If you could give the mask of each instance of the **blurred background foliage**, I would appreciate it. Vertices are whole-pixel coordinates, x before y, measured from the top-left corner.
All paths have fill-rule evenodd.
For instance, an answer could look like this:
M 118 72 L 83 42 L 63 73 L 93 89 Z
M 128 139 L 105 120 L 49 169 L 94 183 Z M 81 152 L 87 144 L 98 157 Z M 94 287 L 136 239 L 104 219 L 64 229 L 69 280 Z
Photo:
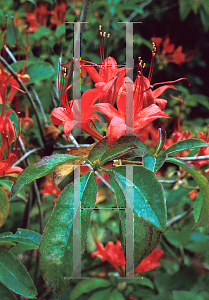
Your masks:
M 8 0 L 0 2 L 0 45 L 3 46 L 5 16 L 8 15 L 7 36 L 7 62 L 18 72 L 17 51 L 11 18 L 14 17 L 20 54 L 21 67 L 25 59 L 26 39 L 25 31 L 29 31 L 29 53 L 27 67 L 24 74 L 30 74 L 30 81 L 26 84 L 35 99 L 35 92 L 46 114 L 39 113 L 42 125 L 50 124 L 50 114 L 53 108 L 60 105 L 57 83 L 59 57 L 64 63 L 73 59 L 73 24 L 63 22 L 75 22 L 81 19 L 87 22 L 81 40 L 81 59 L 100 64 L 99 35 L 98 25 L 102 25 L 102 30 L 110 34 L 108 49 L 109 55 L 115 58 L 119 66 L 126 63 L 126 52 L 125 22 L 143 22 L 134 24 L 134 78 L 136 74 L 139 55 L 146 64 L 144 71 L 144 77 L 148 76 L 151 59 L 152 39 L 159 38 L 154 70 L 151 84 L 174 80 L 184 77 L 188 79 L 191 86 L 189 87 L 186 80 L 175 85 L 179 90 L 166 91 L 163 97 L 168 100 L 165 112 L 173 118 L 161 124 L 167 132 L 169 138 L 176 129 L 180 99 L 183 103 L 180 115 L 181 125 L 185 117 L 184 127 L 180 130 L 188 130 L 197 138 L 199 130 L 203 133 L 208 130 L 209 120 L 209 91 L 208 76 L 209 62 L 208 58 L 209 48 L 209 0 L 111 0 L 91 1 L 88 6 L 88 1 L 64 1 L 48 0 L 44 1 L 26 0 Z M 208 249 L 209 237 L 209 228 L 191 229 L 194 223 L 192 214 L 188 214 L 186 218 L 182 218 L 178 223 L 171 224 L 166 233 L 161 236 L 160 245 L 164 252 L 160 268 L 146 273 L 146 277 L 154 283 L 152 287 L 135 284 L 128 284 L 121 290 L 125 299 L 174 300 L 190 299 L 209 300 L 209 253 Z M 111 240 L 116 241 L 119 235 L 118 212 L 111 208 L 116 206 L 114 196 L 101 182 L 101 192 L 98 204 L 99 210 L 95 211 L 92 218 L 92 228 L 89 232 L 87 245 L 81 268 L 86 270 L 83 276 L 91 276 L 94 269 L 99 272 L 103 271 L 103 266 L 97 269 L 90 255 L 95 249 L 94 237 L 104 244 Z M 199 193 L 195 203 L 188 195 L 188 190 L 181 186 L 182 183 L 194 185 L 190 178 L 184 178 L 181 172 L 177 173 L 174 167 L 168 166 L 163 175 L 172 180 L 180 179 L 173 189 L 173 184 L 164 184 L 168 207 L 168 220 L 191 209 L 196 205 L 200 205 L 202 199 Z M 6 222 L 1 228 L 1 232 L 10 231 L 15 232 L 18 227 L 24 226 L 25 195 L 32 193 L 27 187 L 24 196 L 11 203 L 10 213 Z M 25 138 L 26 145 L 29 149 L 42 146 L 37 123 L 29 103 L 29 116 L 34 120 L 34 126 L 28 129 Z M 44 224 L 46 224 L 53 208 L 53 201 L 56 197 L 56 193 L 43 197 Z M 39 299 L 55 299 L 54 295 L 47 290 L 38 272 L 36 285 L 39 292 Z M 30 216 L 30 230 L 39 231 L 38 216 L 38 206 L 34 204 Z M 24 255 L 21 259 L 26 265 L 32 277 L 34 273 L 35 263 L 30 255 Z M 85 72 L 82 76 L 82 92 L 88 89 L 94 85 Z M 62 300 L 70 299 L 69 295 L 79 280 L 74 280 L 67 291 L 57 299 Z M 25 110 L 26 97 L 22 93 L 18 98 L 21 111 Z M 43 153 L 30 155 L 30 163 L 38 162 Z M 95 291 L 82 295 L 78 299 L 96 299 L 90 297 Z M 87 17 L 83 16 L 83 9 L 86 4 L 85 10 Z M 110 207 L 110 210 L 102 210 L 103 206 Z M 176 55 L 181 57 L 181 61 L 175 59 Z M 77 137 L 78 142 L 83 142 L 82 138 Z M 70 182 L 73 177 L 65 180 Z M 61 10 L 55 10 L 59 5 Z M 159 126 L 158 120 L 154 125 Z M 11 107 L 16 108 L 14 102 Z M 62 139 L 62 143 L 69 144 Z

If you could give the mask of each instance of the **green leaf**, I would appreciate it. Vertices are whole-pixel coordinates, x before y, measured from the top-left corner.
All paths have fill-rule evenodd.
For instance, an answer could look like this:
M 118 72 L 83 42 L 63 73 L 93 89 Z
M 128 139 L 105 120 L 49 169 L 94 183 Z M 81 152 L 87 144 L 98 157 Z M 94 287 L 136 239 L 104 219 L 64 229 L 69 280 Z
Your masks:
M 99 291 L 95 293 L 89 298 L 87 299 L 90 300 L 105 300 L 109 299 L 109 296 L 112 289 L 112 286 L 111 288 L 105 289 L 101 291 Z
M 17 300 L 17 299 L 13 293 L 3 284 L 0 281 L 0 299 L 7 300 Z
M 119 284 L 120 282 L 124 282 L 128 284 L 136 284 L 146 286 L 152 288 L 150 289 L 154 289 L 154 285 L 150 279 L 145 277 L 141 277 L 143 278 L 127 278 L 123 281 L 122 279 L 118 280 Z
M 4 187 L 10 191 L 11 191 L 12 186 L 14 183 L 13 181 L 2 179 L 4 180 L 0 180 L 0 185 Z M 26 202 L 27 202 L 27 200 L 23 192 L 21 192 L 17 194 L 18 197 L 22 199 Z
M 121 292 L 120 292 L 116 289 L 114 289 L 110 294 L 108 298 L 108 300 L 125 300 L 125 298 Z
M 209 144 L 202 140 L 198 139 L 188 139 L 186 140 L 182 140 L 174 144 L 167 149 L 164 153 L 165 154 L 169 155 L 168 156 L 174 153 L 182 151 L 193 148 L 202 147 L 208 147 L 209 145 Z
M 45 228 L 40 247 L 40 268 L 44 279 L 49 287 L 57 295 L 61 294 L 68 287 L 73 275 L 73 244 L 74 230 L 73 226 L 74 212 L 74 193 L 78 193 L 79 191 L 74 191 L 76 186 L 74 181 L 73 184 L 69 184 L 61 193 L 55 206 L 52 214 Z M 93 172 L 92 171 L 83 175 L 80 179 L 80 186 L 81 216 L 81 255 L 85 248 L 86 239 L 90 224 L 91 214 L 95 205 L 96 199 L 97 187 Z M 78 211 L 74 213 L 78 214 Z
M 190 164 L 184 162 L 179 159 L 172 157 L 173 158 L 170 157 L 165 160 L 172 163 L 173 163 L 181 167 L 187 171 L 193 178 L 196 182 L 199 187 L 203 197 L 203 203 L 199 217 L 199 218 L 194 227 L 194 228 L 199 227 L 201 227 L 209 225 L 209 189 L 208 180 L 202 175 L 192 168 Z
M 164 145 L 166 137 L 166 131 L 161 129 L 161 128 L 158 129 L 159 133 L 159 137 L 157 145 L 155 150 L 155 154 L 158 155 L 158 154 L 162 149 Z
M 133 187 L 133 195 L 134 209 L 138 216 L 142 217 L 145 221 L 149 222 L 163 232 L 166 228 L 166 209 L 164 191 L 161 185 L 158 181 L 154 173 L 147 169 L 141 166 L 133 166 L 133 183 L 127 180 L 127 184 Z M 126 190 L 126 166 L 119 166 L 121 167 L 116 167 L 112 169 L 115 173 L 120 184 L 124 191 Z
M 137 146 L 133 144 L 120 144 L 116 146 L 113 146 L 105 152 L 101 158 L 101 162 L 100 164 L 101 166 L 106 162 L 115 158 L 117 158 L 130 151 L 137 148 Z
M 17 257 L 12 254 L 8 251 L 0 248 L 0 278 L 1 282 L 14 292 L 29 298 L 31 299 L 35 299 L 37 294 L 36 288 L 29 274 L 26 270 L 24 266 Z
M 18 61 L 15 62 L 10 65 L 11 68 L 16 72 L 18 72 L 19 66 L 20 64 L 20 70 L 22 70 L 24 66 L 25 62 L 25 60 L 21 60 L 21 61 L 18 62 Z M 32 61 L 27 61 L 27 67 L 32 64 L 34 64 L 34 62 Z
M 96 144 L 90 152 L 88 157 L 89 161 L 93 162 L 97 160 L 98 159 L 100 159 L 105 152 L 109 149 L 110 149 L 110 147 L 109 143 L 108 138 L 103 138 L 102 140 L 97 143 Z
M 72 291 L 70 295 L 69 300 L 74 300 L 78 298 L 80 296 L 85 293 L 87 293 L 94 290 L 95 289 L 105 287 L 107 287 L 111 285 L 110 281 L 102 278 L 90 278 L 92 279 L 84 280 L 80 281 L 75 287 Z
M 179 0 L 179 7 L 180 17 L 182 21 L 185 20 L 191 11 L 192 9 L 193 0 Z
M 59 25 L 56 30 L 55 33 L 55 37 L 58 38 L 59 38 L 63 35 L 65 35 L 65 29 L 66 31 L 65 26 L 65 24 L 61 24 L 63 25 Z
M 154 250 L 159 240 L 161 232 L 166 228 L 166 211 L 164 195 L 162 187 L 156 178 L 153 172 L 141 166 L 133 166 L 133 201 L 134 223 L 134 265 L 135 267 Z M 105 171 L 110 175 L 110 182 L 115 194 L 117 201 L 117 207 L 119 208 L 120 228 L 120 239 L 125 253 L 126 225 L 126 217 L 125 210 L 128 206 L 130 201 L 126 201 L 125 193 L 126 189 L 126 166 L 122 166 L 111 169 Z M 131 186 L 131 182 L 127 181 L 127 184 Z M 158 226 L 153 226 L 153 223 Z
M 27 67 L 25 71 L 25 74 L 28 74 L 30 77 L 29 83 L 31 84 L 32 83 L 45 79 L 49 78 L 55 74 L 55 71 L 53 67 L 50 63 L 42 62 L 40 63 L 32 64 Z
M 89 163 L 88 159 L 82 157 L 65 154 L 54 154 L 50 156 L 46 156 L 43 158 L 37 163 L 33 164 L 29 166 L 22 172 L 20 174 L 15 181 L 10 194 L 10 200 L 16 196 L 17 194 L 25 185 L 30 183 L 36 179 L 40 178 L 50 173 L 51 172 L 58 166 L 71 161 L 81 159 L 86 161 Z
M 0 189 L 0 227 L 4 224 L 8 216 L 9 212 L 9 207 L 10 205 L 9 200 L 5 191 L 1 188 Z
M 154 172 L 156 172 L 161 168 L 165 161 L 167 157 L 167 155 L 165 154 L 155 157 L 151 155 L 149 154 L 151 153 L 146 153 L 143 157 L 143 166 L 150 170 Z
M 123 155 L 123 158 L 138 157 L 142 157 L 145 153 L 149 152 L 148 148 L 145 145 L 141 140 L 134 135 L 130 135 L 126 136 L 127 135 L 122 135 L 121 137 L 114 142 L 112 146 L 115 146 L 121 144 L 128 143 L 136 145 L 139 148 L 134 149 L 127 153 Z
M 41 239 L 41 235 L 38 233 L 37 232 L 26 229 L 18 229 L 16 233 L 14 234 L 10 232 L 2 233 L 0 235 L 0 244 L 8 243 L 9 242 L 17 242 L 18 244 L 10 249 L 9 251 L 15 255 L 17 255 L 27 250 L 34 249 L 38 249 Z
M 205 300 L 202 297 L 192 292 L 188 291 L 174 291 L 172 292 L 173 296 L 173 299 L 176 300 L 183 300 L 181 299 L 188 300 L 194 299 L 197 300 Z

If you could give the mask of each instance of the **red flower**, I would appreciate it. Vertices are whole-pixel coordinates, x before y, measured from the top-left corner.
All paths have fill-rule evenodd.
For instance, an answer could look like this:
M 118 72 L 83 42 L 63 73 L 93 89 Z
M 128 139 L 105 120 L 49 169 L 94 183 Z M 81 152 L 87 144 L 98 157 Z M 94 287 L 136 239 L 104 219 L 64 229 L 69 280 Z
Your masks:
M 48 7 L 47 3 L 39 3 L 37 7 L 35 8 L 34 9 L 32 13 L 28 13 L 30 12 L 26 11 L 26 22 L 28 26 L 28 32 L 32 33 L 36 31 L 39 27 L 48 25 L 47 24 L 47 16 L 52 13 L 49 11 L 48 10 L 47 5 Z
M 119 68 L 117 67 L 117 63 L 115 59 L 109 56 L 102 63 L 102 67 L 101 65 L 100 69 L 98 73 L 95 68 L 92 66 L 82 66 L 82 68 L 86 70 L 89 74 L 92 79 L 95 83 L 96 90 L 98 91 L 98 99 L 100 95 L 100 103 L 108 103 L 114 106 L 114 102 L 117 96 L 119 89 L 123 83 L 124 76 L 126 75 L 126 68 Z M 101 90 L 105 91 L 105 96 L 104 94 L 101 98 Z M 92 89 L 92 92 L 94 92 L 94 89 Z
M 113 242 L 109 241 L 106 246 L 105 249 L 102 243 L 98 243 L 96 242 L 97 249 L 98 251 L 92 253 L 91 255 L 93 258 L 98 256 L 99 257 L 101 258 L 102 262 L 107 261 L 120 273 L 121 272 L 120 267 L 124 267 L 126 262 L 125 261 L 124 254 L 120 241 L 118 240 L 115 245 Z
M 92 104 L 98 99 L 98 94 L 96 89 L 94 93 L 90 90 L 83 93 L 81 99 L 72 100 L 68 102 L 67 97 L 67 91 L 70 87 L 65 90 L 62 100 L 62 106 L 64 107 L 59 107 L 54 109 L 51 115 L 51 120 L 54 125 L 58 125 L 62 124 L 64 132 L 67 136 L 71 133 L 73 127 L 77 127 L 89 134 L 94 138 L 100 140 L 104 137 L 95 131 L 89 126 L 89 122 L 96 118 L 100 120 L 99 116 L 96 114 L 92 115 L 93 111 Z
M 54 10 L 50 13 L 52 14 L 51 18 L 50 22 L 51 20 L 51 25 L 48 27 L 52 27 L 54 25 L 60 25 L 65 23 L 65 17 L 67 6 L 67 2 L 65 1 L 60 1 L 60 3 L 59 4 L 54 6 Z
M 86 65 L 80 66 L 87 71 L 92 79 L 95 83 L 96 90 L 97 88 L 98 90 L 98 98 L 100 98 L 100 103 L 108 103 L 114 106 L 114 102 L 117 96 L 118 92 L 120 88 L 123 83 L 124 76 L 125 76 L 128 69 L 124 67 L 120 68 L 117 67 L 117 63 L 115 59 L 113 57 L 109 56 L 108 55 L 108 42 L 110 35 L 109 33 L 107 36 L 107 57 L 108 58 L 104 59 L 104 47 L 105 31 L 102 35 L 101 28 L 101 26 L 99 26 L 100 36 L 99 35 L 100 41 L 100 53 L 102 65 L 98 68 L 100 68 L 98 73 L 95 68 L 95 67 L 87 65 L 86 67 Z M 101 96 L 100 91 L 102 89 L 105 93 L 106 94 Z
M 108 242 L 105 248 L 102 243 L 98 243 L 96 242 L 97 249 L 98 251 L 92 253 L 91 255 L 93 258 L 97 256 L 101 258 L 102 262 L 107 261 L 119 272 L 123 271 L 124 268 L 120 269 L 120 268 L 125 266 L 126 263 L 125 260 L 124 254 L 120 241 L 118 240 L 115 245 L 113 242 Z M 134 273 L 140 273 L 148 271 L 153 270 L 155 267 L 160 265 L 159 260 L 162 256 L 164 252 L 162 250 L 158 249 L 154 249 L 154 251 L 146 258 L 135 268 Z
M 18 167 L 12 167 L 12 166 L 15 162 L 17 158 L 15 153 L 11 153 L 8 157 L 7 159 L 2 160 L 3 158 L 3 152 L 1 148 L 0 149 L 0 176 L 4 176 L 10 174 L 16 173 L 17 174 L 21 173 L 23 170 L 22 168 Z
M 93 108 L 97 109 L 103 113 L 111 120 L 108 129 L 108 139 L 111 146 L 121 135 L 126 133 L 126 85 L 130 85 L 133 90 L 134 94 L 133 105 L 134 103 L 134 132 L 144 127 L 155 119 L 164 117 L 169 118 L 169 116 L 160 109 L 155 103 L 155 96 L 149 87 L 147 91 L 148 82 L 147 78 L 143 77 L 143 90 L 139 84 L 139 79 L 137 78 L 134 84 L 129 78 L 126 78 L 125 82 L 119 91 L 117 100 L 117 104 L 118 110 L 108 103 L 102 103 L 93 105 Z M 165 89 L 171 86 L 166 86 L 162 88 L 157 89 L 156 95 L 158 96 L 161 90 L 164 88 Z
M 156 37 L 152 37 L 151 41 L 155 42 L 157 49 L 158 61 L 160 66 L 163 67 L 166 63 L 171 62 L 180 65 L 183 63 L 190 61 L 194 56 L 195 54 L 195 50 L 190 51 L 185 53 L 182 53 L 182 51 L 183 47 L 181 46 L 175 49 L 175 44 L 171 43 L 170 39 L 167 35 L 164 39 L 162 38 Z
M 203 147 L 199 148 L 197 155 L 194 156 L 204 156 L 209 155 L 209 147 Z M 201 166 L 208 164 L 209 162 L 209 160 L 201 160 L 197 161 L 192 161 L 192 164 L 194 164 L 198 170 Z M 205 142 L 209 143 L 209 134 L 207 131 L 204 135 L 202 132 L 198 132 L 200 139 L 204 140 Z
M 155 248 L 152 253 L 146 258 L 135 268 L 134 273 L 141 273 L 149 271 L 154 269 L 155 267 L 160 266 L 159 259 L 161 258 L 164 253 L 162 250 Z
M 61 190 L 57 187 L 56 187 L 54 182 L 52 178 L 49 177 L 49 175 L 44 176 L 46 177 L 46 181 L 42 183 L 41 182 L 41 187 L 43 188 L 40 192 L 45 196 L 43 197 L 48 197 L 50 195 L 54 195 L 56 197 L 53 202 L 56 203 L 61 192 Z

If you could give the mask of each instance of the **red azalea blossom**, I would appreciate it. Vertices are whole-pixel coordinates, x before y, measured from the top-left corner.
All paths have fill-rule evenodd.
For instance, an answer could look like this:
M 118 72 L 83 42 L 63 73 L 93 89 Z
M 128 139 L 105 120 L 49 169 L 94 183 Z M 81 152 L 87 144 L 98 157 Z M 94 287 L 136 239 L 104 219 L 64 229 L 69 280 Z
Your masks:
M 44 188 L 40 191 L 44 196 L 45 197 L 49 197 L 47 196 L 52 195 L 56 196 L 56 199 L 54 201 L 55 204 L 61 192 L 61 190 L 57 187 L 56 187 L 54 182 L 52 178 L 49 177 L 49 175 L 47 175 L 45 176 L 46 180 L 45 182 L 41 183 L 41 187 Z
M 159 260 L 162 256 L 164 254 L 163 250 L 157 249 L 158 248 L 154 249 L 152 253 L 146 258 L 135 268 L 134 273 L 141 273 L 149 271 L 154 269 L 155 267 L 160 266 Z
M 23 170 L 22 168 L 18 167 L 12 167 L 12 166 L 15 162 L 17 158 L 15 153 L 11 153 L 8 157 L 7 159 L 2 160 L 3 158 L 3 152 L 1 148 L 0 149 L 0 177 L 3 176 L 10 174 L 16 173 L 17 174 L 21 173 Z
M 161 88 L 157 89 L 157 93 L 153 94 L 153 93 L 150 89 L 145 91 L 148 84 L 148 79 L 144 77 L 144 93 L 142 93 L 137 80 L 134 85 L 132 81 L 128 78 L 126 78 L 124 84 L 120 89 L 118 95 L 117 101 L 117 105 L 118 109 L 114 108 L 113 106 L 108 103 L 99 103 L 92 106 L 103 113 L 111 120 L 108 129 L 108 139 L 111 146 L 121 135 L 126 133 L 126 85 L 130 85 L 133 90 L 134 94 L 133 105 L 134 103 L 134 132 L 142 128 L 143 128 L 155 119 L 164 117 L 169 118 L 169 116 L 160 109 L 155 103 L 155 95 L 158 96 Z M 169 86 L 165 86 L 164 90 Z
M 115 245 L 113 242 L 108 242 L 106 246 L 104 247 L 102 243 L 98 243 L 96 242 L 97 249 L 98 251 L 92 253 L 91 255 L 93 258 L 97 256 L 101 258 L 102 262 L 107 261 L 118 271 L 120 272 L 120 268 L 118 267 L 124 267 L 126 263 L 125 260 L 124 254 L 120 241 L 118 240 Z M 162 250 L 158 249 L 154 249 L 152 253 L 146 258 L 135 268 L 134 273 L 140 273 L 152 270 L 156 267 L 160 265 L 159 260 L 162 256 L 164 252 Z
M 167 35 L 165 38 L 156 37 L 152 37 L 151 39 L 154 43 L 155 42 L 157 49 L 158 61 L 160 66 L 162 66 L 169 62 L 171 62 L 180 65 L 183 63 L 190 61 L 194 56 L 195 54 L 195 50 L 190 51 L 185 53 L 182 53 L 182 51 L 183 47 L 181 46 L 175 49 L 175 44 L 171 43 L 170 39 Z
M 54 6 L 54 10 L 50 13 L 52 14 L 50 22 L 51 22 L 51 25 L 48 27 L 52 27 L 54 25 L 60 25 L 65 23 L 65 17 L 67 6 L 67 2 L 65 1 L 60 1 L 60 3 L 59 4 Z
M 108 58 L 104 59 L 104 45 L 105 31 L 102 35 L 101 29 L 101 26 L 99 26 L 100 34 L 100 53 L 102 65 L 101 65 L 98 73 L 95 68 L 96 67 L 86 65 L 80 66 L 87 71 L 92 79 L 95 83 L 95 88 L 98 89 L 98 98 L 100 98 L 100 103 L 108 103 L 114 106 L 114 102 L 117 96 L 118 92 L 120 88 L 123 83 L 124 76 L 125 76 L 128 69 L 124 67 L 120 68 L 117 67 L 117 63 L 115 59 L 112 57 L 108 56 L 108 40 L 110 36 L 108 33 L 107 38 L 107 57 Z M 102 90 L 106 93 L 102 97 L 101 94 L 100 90 Z M 93 89 L 92 92 L 94 91 Z
M 96 89 L 93 95 L 91 90 L 84 92 L 80 99 L 72 100 L 68 102 L 67 97 L 67 91 L 71 86 L 65 89 L 64 96 L 61 95 L 62 99 L 62 107 L 55 108 L 51 114 L 51 118 L 50 118 L 54 125 L 58 125 L 62 124 L 64 132 L 67 136 L 71 133 L 73 127 L 77 127 L 89 134 L 94 138 L 100 140 L 104 137 L 99 134 L 90 127 L 89 122 L 96 118 L 101 121 L 98 115 L 93 113 L 93 109 L 92 105 L 98 99 L 98 94 Z
M 204 156 L 209 155 L 209 147 L 201 147 L 200 149 L 199 147 L 198 154 L 194 156 Z M 192 164 L 194 164 L 198 170 L 201 166 L 208 164 L 209 162 L 209 160 L 201 160 L 197 161 L 192 161 Z M 204 135 L 202 132 L 198 132 L 199 136 L 199 138 L 203 140 L 208 143 L 209 143 L 209 134 L 207 131 Z

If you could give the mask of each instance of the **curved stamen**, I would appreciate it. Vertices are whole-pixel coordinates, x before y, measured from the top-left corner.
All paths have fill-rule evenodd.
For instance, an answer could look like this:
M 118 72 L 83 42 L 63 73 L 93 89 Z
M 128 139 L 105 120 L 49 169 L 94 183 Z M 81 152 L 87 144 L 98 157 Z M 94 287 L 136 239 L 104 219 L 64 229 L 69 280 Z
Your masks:
M 168 81 L 164 82 L 156 83 L 152 85 L 154 87 L 156 85 L 166 84 L 169 83 L 173 83 L 183 80 L 187 80 L 189 87 L 190 85 L 189 80 L 186 78 L 182 78 L 172 81 Z

